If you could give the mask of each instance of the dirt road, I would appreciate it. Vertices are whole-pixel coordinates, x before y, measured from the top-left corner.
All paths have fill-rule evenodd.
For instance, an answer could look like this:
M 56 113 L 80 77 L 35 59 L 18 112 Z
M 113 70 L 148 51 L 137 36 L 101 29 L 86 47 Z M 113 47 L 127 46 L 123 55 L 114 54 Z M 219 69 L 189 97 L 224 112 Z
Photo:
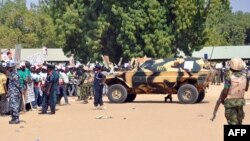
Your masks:
M 32 111 L 20 115 L 21 120 L 24 120 L 18 125 L 9 125 L 8 122 L 11 117 L 0 117 L 0 140 L 3 141 L 161 141 L 165 140 L 170 141 L 223 141 L 223 126 L 226 122 L 224 115 L 224 109 L 222 105 L 218 112 L 216 120 L 213 122 L 210 121 L 212 114 L 215 102 L 223 86 L 210 86 L 206 95 L 204 102 L 197 104 L 185 105 L 187 104 L 179 104 L 176 95 L 173 96 L 174 103 L 163 103 L 165 95 L 138 95 L 134 103 L 114 104 L 109 103 L 106 97 L 104 98 L 105 102 L 106 110 L 92 110 L 93 105 L 91 100 L 89 104 L 87 104 L 71 99 L 71 105 L 67 106 L 57 106 L 57 111 L 56 115 L 38 115 L 38 111 Z M 243 124 L 250 124 L 250 92 L 246 93 L 247 104 L 245 110 L 246 116 Z M 109 119 L 95 119 L 101 116 Z

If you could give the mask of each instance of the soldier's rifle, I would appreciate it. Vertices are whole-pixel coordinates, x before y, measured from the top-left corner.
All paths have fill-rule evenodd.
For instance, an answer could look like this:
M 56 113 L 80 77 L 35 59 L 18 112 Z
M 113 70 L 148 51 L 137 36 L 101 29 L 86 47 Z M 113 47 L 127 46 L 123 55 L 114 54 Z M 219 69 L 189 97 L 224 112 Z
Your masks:
M 214 106 L 213 117 L 209 120 L 213 121 L 214 121 L 214 120 L 216 117 L 217 112 L 221 103 L 221 102 L 220 98 L 219 98 L 216 103 L 215 108 Z

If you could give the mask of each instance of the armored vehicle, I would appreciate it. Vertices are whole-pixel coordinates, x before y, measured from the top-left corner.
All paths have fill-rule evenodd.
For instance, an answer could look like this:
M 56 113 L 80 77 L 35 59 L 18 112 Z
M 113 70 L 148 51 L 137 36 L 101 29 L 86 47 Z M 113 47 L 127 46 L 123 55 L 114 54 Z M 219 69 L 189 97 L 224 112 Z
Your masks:
M 185 103 L 189 104 L 201 102 L 205 96 L 205 90 L 208 86 L 207 79 L 209 74 L 209 70 L 204 68 L 204 63 L 203 59 L 195 58 L 167 58 L 165 59 L 161 59 L 149 60 L 145 62 L 141 65 L 137 67 L 130 71 L 126 71 L 118 72 L 106 76 L 106 81 L 105 81 L 108 86 L 108 90 L 107 95 L 110 102 L 116 103 L 131 102 L 135 99 L 137 94 L 177 94 L 180 103 Z

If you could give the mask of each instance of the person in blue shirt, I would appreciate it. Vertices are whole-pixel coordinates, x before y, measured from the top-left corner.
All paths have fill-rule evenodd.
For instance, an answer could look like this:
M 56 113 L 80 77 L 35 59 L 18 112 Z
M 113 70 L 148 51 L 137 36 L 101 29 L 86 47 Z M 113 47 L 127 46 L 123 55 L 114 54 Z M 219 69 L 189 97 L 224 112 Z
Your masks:
M 96 65 L 95 68 L 94 86 L 94 109 L 101 109 L 102 111 L 103 107 L 103 101 L 102 97 L 103 89 L 106 77 L 103 73 L 102 75 L 102 67 L 98 65 Z M 98 107 L 99 106 L 101 107 Z
M 45 89 L 43 90 L 45 94 L 43 98 L 42 108 L 42 112 L 38 114 L 47 114 L 48 106 L 49 104 L 51 111 L 50 115 L 51 114 L 55 114 L 55 110 L 57 99 L 56 97 L 57 93 L 58 86 L 59 80 L 59 76 L 58 72 L 54 69 L 56 67 L 53 65 L 47 65 L 47 68 L 48 72 L 45 84 Z

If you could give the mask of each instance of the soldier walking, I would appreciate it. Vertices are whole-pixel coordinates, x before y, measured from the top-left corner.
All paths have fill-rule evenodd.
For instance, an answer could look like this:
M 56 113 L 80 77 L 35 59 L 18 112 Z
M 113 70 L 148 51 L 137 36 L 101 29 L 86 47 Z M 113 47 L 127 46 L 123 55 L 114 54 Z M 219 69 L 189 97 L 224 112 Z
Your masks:
M 8 93 L 10 100 L 10 107 L 11 117 L 11 121 L 9 121 L 9 124 L 18 124 L 20 123 L 19 118 L 19 109 L 20 103 L 19 105 L 21 98 L 21 88 L 19 80 L 19 76 L 15 68 L 15 63 L 13 61 L 9 61 L 7 64 L 7 68 L 9 72 L 8 75 L 9 82 L 8 87 Z
M 245 101 L 244 97 L 245 91 L 247 91 L 249 87 L 249 81 L 245 73 L 241 72 L 244 68 L 244 63 L 242 59 L 240 58 L 232 58 L 229 62 L 230 69 L 231 70 L 227 72 L 224 83 L 224 88 L 221 93 L 220 98 L 221 103 L 223 103 L 225 108 L 225 116 L 229 125 L 241 125 L 243 121 L 245 115 L 243 109 L 244 104 L 245 106 Z

